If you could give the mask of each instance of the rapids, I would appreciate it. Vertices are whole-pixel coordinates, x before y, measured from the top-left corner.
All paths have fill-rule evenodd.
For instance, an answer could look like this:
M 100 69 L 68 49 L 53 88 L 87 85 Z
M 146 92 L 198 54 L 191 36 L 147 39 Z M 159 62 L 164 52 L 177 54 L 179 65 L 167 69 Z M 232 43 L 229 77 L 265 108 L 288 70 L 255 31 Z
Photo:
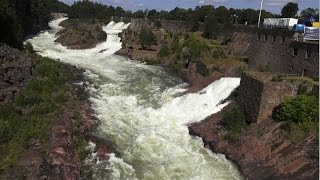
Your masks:
M 122 45 L 117 34 L 127 28 L 129 24 L 111 22 L 102 28 L 108 35 L 106 42 L 102 43 L 91 49 L 81 50 L 70 50 L 55 42 L 55 34 L 62 29 L 58 24 L 66 18 L 50 21 L 51 30 L 43 32 L 26 42 L 31 43 L 38 54 L 80 67 L 86 70 L 85 75 L 89 79 L 87 91 L 89 92 L 94 112 L 101 123 L 97 130 L 96 134 L 113 142 L 120 155 L 111 154 L 108 161 L 97 161 L 94 153 L 87 157 L 86 163 L 93 172 L 93 179 L 153 179 L 157 180 L 184 179 L 208 180 L 215 179 L 243 179 L 236 167 L 221 154 L 216 154 L 204 148 L 201 139 L 189 135 L 187 125 L 193 122 L 197 122 L 219 111 L 229 103 L 222 103 L 240 83 L 240 78 L 223 78 L 214 82 L 199 93 L 185 94 L 187 86 L 182 80 L 159 66 L 151 66 L 136 62 L 114 54 Z M 93 148 L 95 144 L 89 143 L 88 148 Z

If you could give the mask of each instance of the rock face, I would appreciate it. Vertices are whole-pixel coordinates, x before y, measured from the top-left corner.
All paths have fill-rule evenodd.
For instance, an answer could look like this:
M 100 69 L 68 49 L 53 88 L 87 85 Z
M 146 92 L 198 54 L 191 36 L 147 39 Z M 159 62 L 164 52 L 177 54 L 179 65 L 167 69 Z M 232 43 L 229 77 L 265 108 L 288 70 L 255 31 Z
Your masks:
M 0 70 L 0 104 L 8 102 L 14 99 L 16 93 L 21 89 L 25 87 L 32 77 L 34 70 L 35 65 L 33 59 L 27 56 L 23 53 L 16 49 L 10 47 L 4 44 L 0 44 L 0 65 L 1 63 Z
M 76 20 L 71 21 L 71 22 L 68 20 L 63 22 L 59 25 L 61 25 L 66 28 L 57 33 L 57 36 L 59 36 L 55 42 L 58 42 L 64 46 L 65 46 L 70 49 L 86 49 L 93 48 L 98 44 L 103 42 L 107 40 L 107 35 L 102 29 L 101 24 L 93 23 L 83 23 Z
M 70 90 L 65 93 L 71 94 L 68 102 L 60 113 L 53 115 L 49 125 L 51 128 L 48 143 L 42 144 L 37 138 L 30 139 L 28 148 L 24 150 L 21 156 L 13 167 L 0 172 L 0 179 L 65 179 L 72 180 L 80 179 L 80 170 L 81 166 L 80 155 L 77 149 L 77 141 L 81 140 L 79 134 L 83 136 L 95 127 L 96 121 L 91 112 L 91 105 L 88 100 L 79 98 L 80 87 L 72 82 L 68 83 L 68 88 L 70 85 Z M 37 77 L 36 62 L 31 55 L 10 47 L 4 44 L 0 44 L 0 104 L 10 103 L 13 102 L 16 93 L 24 90 L 30 80 Z M 81 80 L 83 71 L 73 66 L 67 65 L 61 65 L 61 69 L 67 69 L 65 70 L 72 73 L 77 80 Z M 100 152 L 101 157 L 107 157 L 106 153 L 110 153 L 106 144 Z M 21 109 L 22 114 L 29 109 Z
M 316 137 L 310 136 L 306 137 L 300 144 L 292 144 L 289 140 L 285 139 L 280 128 L 280 124 L 271 119 L 265 121 L 259 124 L 251 124 L 246 131 L 241 133 L 239 137 L 239 141 L 235 143 L 229 143 L 224 137 L 227 133 L 221 125 L 223 111 L 213 115 L 201 122 L 190 125 L 189 130 L 190 134 L 198 136 L 202 138 L 206 146 L 210 148 L 213 152 L 224 154 L 239 167 L 244 176 L 250 179 L 319 179 L 318 150 L 318 141 Z

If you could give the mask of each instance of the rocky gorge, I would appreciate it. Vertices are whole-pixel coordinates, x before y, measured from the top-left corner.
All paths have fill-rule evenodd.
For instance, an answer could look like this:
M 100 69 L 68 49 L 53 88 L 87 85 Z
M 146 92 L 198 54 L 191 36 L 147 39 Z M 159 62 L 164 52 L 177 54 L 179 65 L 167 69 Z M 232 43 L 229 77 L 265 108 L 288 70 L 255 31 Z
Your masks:
M 249 123 L 244 131 L 234 137 L 229 137 L 230 133 L 224 126 L 224 114 L 234 104 L 238 103 L 239 99 L 235 98 L 231 98 L 231 104 L 223 110 L 206 118 L 205 120 L 195 123 L 189 125 L 189 129 L 190 135 L 201 137 L 205 146 L 214 152 L 224 154 L 237 165 L 245 177 L 249 179 L 255 179 L 258 177 L 261 179 L 293 179 L 297 177 L 304 179 L 318 179 L 319 175 L 318 137 L 314 134 L 300 135 L 290 135 L 284 129 L 286 123 L 276 121 L 271 117 L 270 112 L 262 112 L 265 109 L 259 110 L 263 113 L 269 115 L 259 120 L 259 123 Z M 158 45 L 154 47 L 152 51 L 143 52 L 140 48 L 138 37 L 139 29 L 143 28 L 144 24 L 140 24 L 125 30 L 121 36 L 124 43 L 122 50 L 116 52 L 131 59 L 140 60 L 153 64 L 159 64 L 163 66 L 169 66 L 174 63 L 171 57 L 163 58 L 159 55 L 161 52 L 161 45 L 166 44 L 170 49 L 174 38 L 165 29 L 161 31 L 155 30 L 154 32 L 158 41 Z M 214 65 L 214 70 L 206 71 L 211 67 L 200 61 L 190 62 L 182 61 L 178 62 L 183 65 L 179 67 L 178 72 L 183 79 L 190 84 L 188 93 L 197 92 L 211 83 L 223 77 L 240 77 L 244 70 L 248 70 L 248 67 L 242 66 L 232 66 L 225 68 L 223 64 L 218 65 Z M 243 55 L 250 51 L 252 41 L 248 37 L 235 32 L 229 42 L 229 53 L 239 52 Z M 268 104 L 273 108 L 279 104 L 272 102 L 273 96 L 282 97 L 280 90 L 278 95 L 272 95 L 272 92 L 266 93 L 266 99 L 260 104 Z M 247 46 L 242 46 L 244 41 Z M 233 44 L 239 44 L 238 48 Z M 252 91 L 248 86 L 247 90 Z M 180 42 L 185 40 L 180 38 Z M 280 87 L 275 87 L 275 89 L 280 89 Z M 186 51 L 183 48 L 182 52 Z M 245 85 L 250 86 L 250 84 Z
M 1 176 L 7 179 L 13 179 L 19 176 L 26 178 L 78 179 L 84 175 L 80 174 L 82 166 L 81 162 L 85 156 L 84 139 L 96 144 L 92 153 L 97 155 L 97 162 L 108 160 L 111 154 L 117 152 L 110 141 L 90 133 L 96 126 L 97 121 L 93 116 L 91 104 L 83 91 L 84 78 L 82 70 L 70 65 L 52 63 L 59 71 L 73 73 L 73 77 L 63 84 L 67 90 L 62 93 L 67 94 L 67 100 L 62 100 L 62 111 L 50 117 L 49 141 L 45 143 L 40 139 L 31 139 L 28 143 L 30 147 L 17 159 L 17 165 L 10 168 L 5 168 Z M 294 143 L 288 139 L 282 128 L 284 123 L 274 121 L 272 118 L 265 119 L 262 123 L 253 123 L 247 126 L 245 131 L 241 132 L 236 139 L 227 139 L 228 131 L 223 127 L 224 112 L 229 109 L 230 105 L 222 111 L 212 115 L 200 122 L 189 124 L 189 134 L 201 137 L 206 147 L 210 149 L 215 153 L 220 153 L 224 154 L 237 165 L 244 176 L 249 179 L 255 179 L 259 177 L 263 179 L 290 179 L 298 176 L 304 179 L 316 179 L 318 175 L 318 138 L 309 134 L 301 141 Z M 41 79 L 41 69 L 37 68 L 37 57 L 31 54 L 21 52 L 6 46 L 2 44 L 1 53 L 3 68 L 1 69 L 4 88 L 1 91 L 1 103 L 5 104 L 19 101 L 15 100 L 22 95 L 28 96 L 28 85 L 32 79 Z M 229 66 L 219 66 L 215 64 L 211 70 L 207 71 L 208 67 L 202 68 L 203 62 L 192 62 L 182 61 L 183 66 L 178 72 L 182 78 L 190 84 L 188 93 L 197 93 L 213 82 L 225 77 L 240 77 L 239 64 L 233 64 Z M 88 44 L 84 41 L 66 45 L 70 49 L 85 49 L 89 47 L 95 47 L 103 38 L 99 40 L 96 39 Z M 68 30 L 61 30 L 58 34 L 60 39 L 64 32 L 71 31 L 76 35 L 72 38 L 77 39 L 81 32 L 74 33 L 75 24 Z M 33 111 L 33 107 L 22 109 L 17 105 L 18 113 L 24 116 Z M 171 65 L 173 57 L 167 60 L 163 57 L 159 62 L 163 65 Z M 139 50 L 142 55 L 135 57 L 144 59 L 144 53 Z M 153 57 L 158 57 L 156 50 Z M 26 62 L 21 68 L 21 61 Z M 230 101 L 236 102 L 237 98 Z M 98 32 L 101 28 L 95 28 Z M 187 47 L 183 51 L 188 52 Z M 27 95 L 23 95 L 26 90 Z M 53 93 L 54 97 L 58 95 Z

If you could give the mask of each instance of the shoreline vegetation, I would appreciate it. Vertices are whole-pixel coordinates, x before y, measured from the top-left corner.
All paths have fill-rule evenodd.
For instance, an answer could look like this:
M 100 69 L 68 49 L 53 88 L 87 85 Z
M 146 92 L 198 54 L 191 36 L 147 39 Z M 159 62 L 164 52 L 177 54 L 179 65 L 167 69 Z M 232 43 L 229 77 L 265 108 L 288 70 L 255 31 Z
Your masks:
M 85 145 L 86 147 L 85 136 L 89 130 L 93 128 L 96 122 L 92 116 L 90 103 L 87 99 L 87 94 L 83 86 L 78 84 L 84 80 L 82 70 L 75 67 L 57 62 L 48 58 L 41 57 L 27 50 L 27 52 L 20 52 L 5 45 L 0 48 L 5 49 L 7 54 L 11 53 L 16 55 L 13 59 L 5 59 L 11 62 L 15 67 L 15 58 L 19 58 L 34 63 L 30 78 L 15 94 L 13 98 L 0 105 L 0 116 L 1 122 L 0 126 L 1 140 L 1 145 L 0 150 L 1 154 L 0 166 L 1 178 L 7 179 L 28 178 L 36 177 L 41 178 L 69 177 L 76 179 L 80 178 L 80 165 L 86 154 Z
M 91 173 L 82 171 L 82 162 L 86 156 L 86 140 L 97 143 L 95 151 L 101 160 L 108 160 L 106 153 L 113 152 L 112 144 L 90 133 L 97 126 L 97 120 L 93 117 L 84 84 L 83 70 L 36 55 L 28 43 L 24 48 L 21 43 L 25 37 L 48 28 L 47 24 L 50 18 L 49 6 L 54 7 L 52 11 L 68 13 L 73 22 L 65 22 L 65 27 L 70 29 L 60 33 L 70 37 L 70 33 L 77 34 L 72 38 L 78 40 L 66 45 L 71 48 L 82 49 L 92 47 L 106 39 L 105 34 L 101 34 L 101 24 L 110 21 L 113 15 L 116 19 L 125 14 L 129 17 L 145 18 L 146 12 L 140 11 L 130 14 L 121 8 L 108 7 L 87 1 L 79 2 L 69 7 L 54 0 L 46 0 L 46 4 L 32 0 L 32 9 L 15 5 L 8 1 L 0 5 L 8 11 L 1 12 L 3 27 L 0 40 L 25 52 L 1 44 L 1 62 L 7 66 L 1 67 L 6 76 L 14 79 L 8 80 L 0 79 L 3 86 L 0 104 L 0 178 L 11 179 L 39 177 L 40 178 L 73 178 L 77 179 Z M 224 154 L 237 165 L 246 178 L 253 179 L 257 177 L 278 179 L 299 177 L 309 179 L 318 179 L 319 110 L 318 97 L 310 93 L 303 87 L 299 87 L 298 96 L 288 98 L 275 109 L 273 115 L 262 123 L 247 123 L 243 109 L 237 103 L 237 90 L 230 97 L 231 104 L 219 113 L 211 115 L 201 122 L 189 125 L 189 134 L 201 137 L 205 145 L 214 152 Z M 222 7 L 202 6 L 191 12 L 178 8 L 170 12 L 158 12 L 150 11 L 147 18 L 154 21 L 154 27 L 129 29 L 120 34 L 124 46 L 117 54 L 133 59 L 145 61 L 149 64 L 166 66 L 178 72 L 181 77 L 190 84 L 189 93 L 197 92 L 214 81 L 222 77 L 240 77 L 241 73 L 255 74 L 251 77 L 264 76 L 267 72 L 254 73 L 246 64 L 246 58 L 232 54 L 227 44 L 232 39 L 227 32 L 234 27 L 231 23 L 257 23 L 249 17 L 255 17 L 256 11 L 248 9 L 240 11 L 232 9 L 239 19 L 230 18 L 231 10 Z M 158 20 L 160 17 L 171 20 L 190 20 L 194 23 L 192 30 L 185 32 L 166 32 Z M 318 83 L 309 78 L 289 80 L 275 76 L 270 82 L 280 82 L 285 80 Z M 277 17 L 279 16 L 263 11 L 263 17 Z M 90 32 L 81 39 L 78 35 L 89 29 Z M 77 18 L 87 20 L 80 26 Z M 26 68 L 31 71 L 21 73 L 21 69 Z M 93 7 L 92 12 L 86 11 L 86 7 Z M 93 40 L 87 41 L 87 37 L 94 37 Z M 91 23 L 87 23 L 94 19 L 99 19 Z M 20 67 L 21 60 L 25 66 Z M 214 33 L 212 29 L 220 29 Z M 89 27 L 94 23 L 96 27 Z M 73 33 L 72 29 L 79 29 Z M 202 29 L 202 33 L 196 31 Z

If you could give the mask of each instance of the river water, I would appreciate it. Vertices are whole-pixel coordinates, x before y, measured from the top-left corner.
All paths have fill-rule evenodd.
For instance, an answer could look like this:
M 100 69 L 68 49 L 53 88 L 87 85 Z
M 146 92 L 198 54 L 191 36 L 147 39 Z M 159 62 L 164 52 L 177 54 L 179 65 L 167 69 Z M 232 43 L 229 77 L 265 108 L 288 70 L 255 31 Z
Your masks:
M 32 39 L 27 40 L 41 56 L 45 56 L 86 69 L 85 75 L 90 81 L 87 87 L 95 114 L 101 123 L 96 133 L 100 136 L 114 143 L 119 155 L 111 154 L 111 158 L 107 161 L 97 161 L 94 153 L 87 157 L 86 164 L 93 170 L 93 179 L 129 179 L 164 180 L 177 179 L 204 180 L 221 179 L 225 180 L 232 179 L 242 179 L 236 167 L 221 154 L 215 154 L 204 148 L 201 139 L 189 135 L 187 125 L 193 122 L 197 122 L 221 110 L 227 103 L 221 104 L 240 83 L 240 78 L 223 78 L 213 83 L 198 93 L 190 94 L 184 94 L 188 86 L 180 78 L 161 67 L 146 65 L 114 54 L 121 46 L 120 38 L 116 35 L 130 24 L 112 22 L 102 28 L 108 35 L 107 41 L 98 45 L 94 48 L 83 50 L 70 50 L 55 42 L 55 33 L 62 29 L 58 24 L 66 19 L 53 20 L 49 25 L 53 29 L 41 33 Z M 91 142 L 89 146 L 95 146 Z

